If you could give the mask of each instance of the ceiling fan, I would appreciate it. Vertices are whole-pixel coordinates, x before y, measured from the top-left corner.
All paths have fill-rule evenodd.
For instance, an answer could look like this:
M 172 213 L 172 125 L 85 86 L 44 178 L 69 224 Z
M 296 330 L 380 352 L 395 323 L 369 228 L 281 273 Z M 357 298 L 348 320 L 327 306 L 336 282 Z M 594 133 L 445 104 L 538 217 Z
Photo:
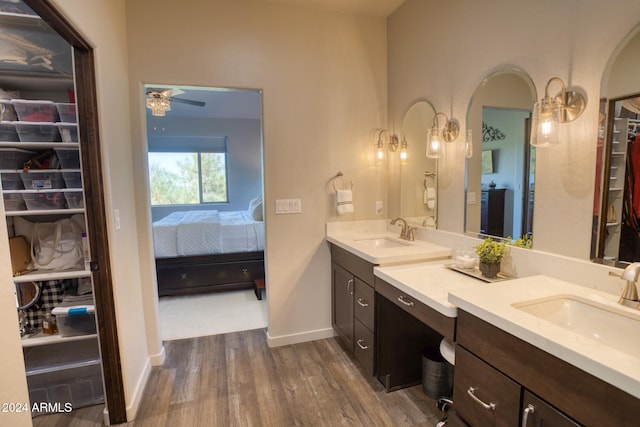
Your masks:
M 168 89 L 164 90 L 158 89 L 149 89 L 146 93 L 146 106 L 150 109 L 153 116 L 164 116 L 167 111 L 171 110 L 171 102 L 181 103 L 194 106 L 203 107 L 206 102 L 192 100 L 181 98 L 176 98 L 176 96 L 186 93 L 177 87 L 173 89 Z

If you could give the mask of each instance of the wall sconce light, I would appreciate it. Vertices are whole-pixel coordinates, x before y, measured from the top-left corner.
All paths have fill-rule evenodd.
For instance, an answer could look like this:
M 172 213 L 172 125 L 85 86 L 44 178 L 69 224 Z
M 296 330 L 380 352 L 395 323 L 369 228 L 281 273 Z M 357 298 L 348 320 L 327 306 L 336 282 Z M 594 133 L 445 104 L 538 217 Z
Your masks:
M 401 145 L 398 136 L 385 129 L 378 129 L 374 132 L 377 132 L 377 139 L 375 144 L 376 152 L 376 160 L 380 161 L 384 160 L 385 156 L 385 143 L 387 146 L 387 150 L 391 152 L 396 152 Z M 403 146 L 401 150 L 400 155 L 401 159 L 404 151 L 406 158 L 406 141 L 403 141 Z
M 574 91 L 567 91 L 565 83 L 558 77 L 553 77 L 546 84 L 544 97 L 534 105 L 530 145 L 538 147 L 544 147 L 556 144 L 560 142 L 560 138 L 558 132 L 559 124 L 569 123 L 578 118 L 584 110 L 586 105 L 586 101 L 583 95 Z M 549 95 L 549 86 L 554 81 L 560 83 L 562 89 L 559 95 L 552 98 Z
M 465 142 L 465 157 L 470 159 L 473 155 L 473 146 L 472 135 L 472 131 L 471 129 L 467 129 L 466 137 Z
M 433 119 L 433 127 L 427 130 L 427 145 L 426 156 L 429 158 L 442 158 L 444 150 L 443 142 L 452 142 L 459 136 L 459 126 L 454 122 L 450 121 L 445 113 L 437 113 Z M 439 127 L 438 116 L 444 116 L 446 121 L 443 127 Z
M 403 134 L 403 138 L 400 144 L 400 151 L 399 155 L 400 159 L 400 164 L 402 165 L 406 165 L 408 160 L 408 144 L 406 140 L 406 138 Z

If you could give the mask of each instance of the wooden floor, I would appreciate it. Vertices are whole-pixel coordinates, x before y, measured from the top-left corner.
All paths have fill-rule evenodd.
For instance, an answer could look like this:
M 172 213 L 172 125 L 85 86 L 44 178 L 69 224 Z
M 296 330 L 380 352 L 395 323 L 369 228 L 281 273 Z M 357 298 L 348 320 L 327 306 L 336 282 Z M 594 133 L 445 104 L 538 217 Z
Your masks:
M 166 360 L 163 366 L 153 368 L 145 390 L 142 403 L 136 420 L 122 426 L 176 427 L 221 426 L 432 426 L 445 415 L 436 408 L 434 401 L 426 397 L 418 386 L 386 394 L 376 382 L 365 377 L 349 355 L 344 352 L 334 338 L 274 348 L 267 347 L 265 330 L 249 331 L 165 342 Z M 89 427 L 102 425 L 102 405 L 77 410 L 69 414 L 58 414 L 34 418 L 34 426 Z

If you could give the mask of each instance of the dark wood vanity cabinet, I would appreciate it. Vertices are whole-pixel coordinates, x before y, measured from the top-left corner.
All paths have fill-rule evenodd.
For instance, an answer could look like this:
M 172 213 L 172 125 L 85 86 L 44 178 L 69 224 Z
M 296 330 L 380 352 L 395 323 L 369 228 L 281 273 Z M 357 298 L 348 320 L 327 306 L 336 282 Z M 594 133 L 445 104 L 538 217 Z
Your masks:
M 374 265 L 334 245 L 331 245 L 332 273 L 332 325 L 338 336 L 340 342 L 344 348 L 353 354 L 363 367 L 364 372 L 370 375 L 374 374 L 375 347 L 374 322 L 375 307 L 373 283 L 374 279 L 373 271 Z
M 455 412 L 464 422 L 473 427 L 498 426 L 548 426 L 552 427 L 587 426 L 637 426 L 640 400 L 613 386 L 460 309 L 458 315 L 456 361 L 453 396 Z

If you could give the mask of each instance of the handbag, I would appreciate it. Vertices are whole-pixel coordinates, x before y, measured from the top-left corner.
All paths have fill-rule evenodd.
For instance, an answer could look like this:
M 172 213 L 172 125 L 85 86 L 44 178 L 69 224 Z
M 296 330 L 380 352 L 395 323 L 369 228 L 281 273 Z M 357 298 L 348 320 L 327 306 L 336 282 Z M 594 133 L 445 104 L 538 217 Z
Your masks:
M 31 254 L 34 268 L 41 269 L 61 270 L 79 268 L 83 264 L 82 235 L 81 229 L 72 220 L 65 218 L 52 223 L 35 223 L 33 229 L 33 233 L 31 241 Z
M 13 276 L 18 276 L 27 271 L 29 271 L 31 263 L 31 251 L 30 246 L 25 236 L 10 237 L 9 241 L 11 261 Z

